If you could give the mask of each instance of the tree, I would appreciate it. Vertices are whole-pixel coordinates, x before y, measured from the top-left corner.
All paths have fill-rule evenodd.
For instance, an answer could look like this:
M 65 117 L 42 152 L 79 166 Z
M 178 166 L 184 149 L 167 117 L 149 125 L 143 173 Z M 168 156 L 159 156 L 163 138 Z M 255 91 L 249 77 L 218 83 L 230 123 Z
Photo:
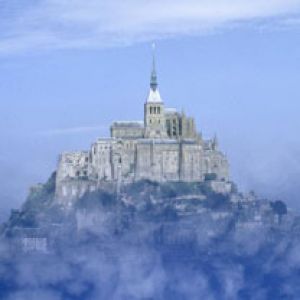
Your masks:
M 280 200 L 278 200 L 274 202 L 271 202 L 271 206 L 275 214 L 277 214 L 281 216 L 287 214 L 287 208 L 286 204 L 282 201 Z

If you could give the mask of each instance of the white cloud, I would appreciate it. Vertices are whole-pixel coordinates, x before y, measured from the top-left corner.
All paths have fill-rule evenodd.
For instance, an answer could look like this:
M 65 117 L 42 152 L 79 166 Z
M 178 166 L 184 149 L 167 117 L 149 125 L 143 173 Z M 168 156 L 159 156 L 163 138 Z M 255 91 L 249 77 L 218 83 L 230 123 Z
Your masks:
M 90 132 L 100 131 L 104 129 L 107 129 L 107 126 L 84 126 L 80 127 L 64 128 L 62 128 L 52 129 L 38 132 L 37 134 L 43 136 L 52 136 L 63 135 L 76 134 Z
M 294 17 L 300 10 L 300 0 L 182 0 L 72 0 L 28 0 L 26 5 L 21 5 L 15 0 L 0 0 L 0 53 L 38 49 L 69 48 L 79 48 L 102 47 L 127 44 L 142 41 L 180 35 L 195 34 L 202 34 L 218 28 L 242 22 L 250 22 L 254 20 L 265 21 L 275 18 L 283 19 Z
M 300 24 L 300 17 L 298 16 L 299 17 L 295 17 L 287 18 L 283 20 L 282 19 L 281 25 L 284 25 L 289 27 L 293 26 L 293 27 L 295 26 L 299 26 Z

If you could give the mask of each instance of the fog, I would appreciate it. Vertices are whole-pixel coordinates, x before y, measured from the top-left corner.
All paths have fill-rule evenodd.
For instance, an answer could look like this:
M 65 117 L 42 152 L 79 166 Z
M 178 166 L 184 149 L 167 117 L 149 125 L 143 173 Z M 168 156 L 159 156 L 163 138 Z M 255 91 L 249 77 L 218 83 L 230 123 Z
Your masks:
M 56 210 L 40 209 L 34 213 L 37 227 L 47 227 L 48 249 L 45 253 L 38 251 L 20 251 L 13 239 L 2 239 L 0 245 L 0 297 L 7 299 L 87 300 L 110 299 L 227 299 L 297 299 L 300 295 L 299 283 L 300 255 L 299 229 L 293 225 L 289 227 L 262 227 L 238 230 L 232 225 L 238 218 L 235 214 L 220 220 L 214 219 L 211 213 L 214 209 L 192 216 L 178 217 L 167 204 L 149 204 L 149 195 L 139 198 L 133 192 L 134 204 L 129 206 L 105 194 L 99 192 L 85 196 L 72 210 L 62 214 Z M 19 225 L 11 219 L 10 231 L 27 222 L 23 214 L 23 221 Z M 58 231 L 54 232 L 52 227 L 53 219 L 58 226 Z M 29 211 L 34 206 L 32 202 L 25 210 Z

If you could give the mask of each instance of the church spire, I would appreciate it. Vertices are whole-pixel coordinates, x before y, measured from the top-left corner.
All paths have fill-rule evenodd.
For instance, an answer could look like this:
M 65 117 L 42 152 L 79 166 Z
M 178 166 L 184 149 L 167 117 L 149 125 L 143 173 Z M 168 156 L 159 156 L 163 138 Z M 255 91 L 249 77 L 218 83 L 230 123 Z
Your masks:
M 152 46 L 153 56 L 153 62 L 151 75 L 150 86 L 153 91 L 156 91 L 157 89 L 158 84 L 157 79 L 156 69 L 155 54 L 155 45 L 153 42 Z
M 152 69 L 150 83 L 150 88 L 149 95 L 147 101 L 148 102 L 155 103 L 162 103 L 162 98 L 161 100 L 160 94 L 158 88 L 157 76 L 156 71 L 155 51 L 155 44 L 152 44 L 152 54 L 153 56 Z

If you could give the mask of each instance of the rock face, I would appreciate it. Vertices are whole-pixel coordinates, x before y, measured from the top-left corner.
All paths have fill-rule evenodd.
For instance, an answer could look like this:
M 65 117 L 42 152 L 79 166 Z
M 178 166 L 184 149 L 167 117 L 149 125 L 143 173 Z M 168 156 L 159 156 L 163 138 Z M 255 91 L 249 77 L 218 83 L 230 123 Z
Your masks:
M 92 191 L 100 188 L 108 183 L 125 184 L 144 179 L 160 182 L 202 182 L 209 178 L 216 182 L 213 186 L 219 191 L 225 192 L 228 190 L 229 172 L 228 161 L 224 154 L 218 150 L 218 144 L 216 138 L 209 140 L 203 140 L 201 134 L 197 131 L 194 119 L 176 111 L 176 109 L 166 108 L 161 98 L 158 90 L 156 73 L 154 68 L 151 78 L 149 95 L 144 106 L 144 121 L 124 121 L 114 122 L 111 127 L 111 138 L 99 138 L 91 147 L 90 151 L 74 152 L 68 152 L 61 154 L 57 170 L 56 197 L 61 204 L 70 205 L 87 191 Z
M 69 207 L 58 203 L 55 198 L 55 172 L 44 185 L 40 184 L 36 187 L 32 188 L 27 200 L 19 211 L 14 210 L 9 220 L 1 229 L 4 236 L 12 238 L 24 252 L 46 252 L 56 245 L 61 237 L 69 236 L 77 239 L 83 231 L 95 234 L 105 240 L 124 232 L 135 234 L 135 226 L 142 226 L 153 235 L 157 234 L 156 230 L 163 230 L 155 237 L 162 242 L 173 243 L 177 239 L 183 243 L 184 238 L 191 239 L 200 234 L 205 240 L 217 237 L 222 231 L 226 235 L 249 233 L 258 230 L 276 230 L 282 232 L 287 232 L 298 222 L 297 218 L 287 211 L 285 204 L 281 201 L 271 202 L 257 198 L 253 193 L 246 195 L 240 193 L 234 189 L 225 193 L 216 192 L 213 188 L 210 181 L 204 182 L 167 182 L 161 183 L 144 180 L 139 181 L 122 186 L 118 194 L 109 186 L 90 192 L 86 192 Z M 183 227 L 179 230 L 173 230 L 178 227 Z

